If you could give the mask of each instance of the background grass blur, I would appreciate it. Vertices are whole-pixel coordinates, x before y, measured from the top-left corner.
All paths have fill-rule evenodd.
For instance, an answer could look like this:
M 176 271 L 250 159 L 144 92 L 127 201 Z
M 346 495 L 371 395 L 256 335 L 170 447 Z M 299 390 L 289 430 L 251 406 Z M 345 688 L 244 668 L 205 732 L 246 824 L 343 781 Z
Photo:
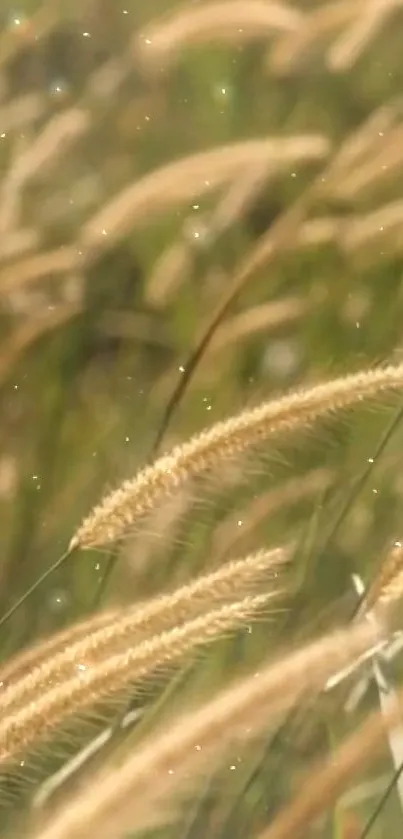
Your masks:
M 179 49 L 172 63 L 158 57 L 152 66 L 140 59 L 143 31 L 163 13 L 177 13 L 175 0 L 47 0 L 2 0 L 0 13 L 0 614 L 64 551 L 79 520 L 106 489 L 133 473 L 148 458 L 170 396 L 211 313 L 229 291 L 239 265 L 340 149 L 343 142 L 381 108 L 391 115 L 373 136 L 351 177 L 315 201 L 307 217 L 320 223 L 310 241 L 290 238 L 270 262 L 251 274 L 201 360 L 162 440 L 163 449 L 219 418 L 288 388 L 391 358 L 400 358 L 403 305 L 403 245 L 402 10 L 384 2 L 384 21 L 341 69 L 332 62 L 332 48 L 358 19 L 368 19 L 374 3 L 352 0 L 357 15 L 312 38 L 306 51 L 276 65 L 272 57 L 285 33 L 275 32 L 229 42 L 219 35 Z M 153 533 L 139 531 L 122 546 L 101 603 L 131 601 L 183 580 L 222 557 L 297 538 L 299 545 L 285 613 L 270 616 L 248 633 L 221 642 L 188 673 L 189 691 L 207 693 L 266 651 L 347 617 L 355 603 L 350 574 L 357 572 L 370 582 L 384 549 L 403 534 L 402 426 L 397 425 L 382 455 L 373 462 L 375 450 L 400 404 L 389 400 L 386 406 L 369 406 L 278 447 L 239 477 L 229 474 L 227 483 L 208 485 L 202 497 L 180 498 L 185 515 L 179 520 L 172 506 L 156 517 Z M 252 198 L 221 233 L 214 228 L 215 209 L 231 185 L 203 191 L 199 198 L 145 213 L 124 234 L 96 246 L 88 260 L 79 235 L 88 219 L 126 186 L 163 165 L 199 151 L 252 138 L 285 138 L 289 135 L 322 135 L 331 143 L 327 158 L 291 164 L 262 179 Z M 219 771 L 185 808 L 180 827 L 164 828 L 165 835 L 251 837 L 291 792 L 312 758 L 332 749 L 341 735 L 356 724 L 366 705 L 348 719 L 323 702 L 304 726 L 270 748 L 264 742 Z M 92 609 L 110 557 L 101 552 L 86 552 L 55 573 L 0 631 L 0 652 L 3 659 L 38 636 L 50 633 Z M 312 836 L 358 837 L 391 771 L 386 750 L 384 759 L 359 780 L 345 803 Z M 2 810 L 5 826 L 23 799 L 89 735 L 77 725 L 60 748 L 37 753 L 17 775 L 5 777 Z M 18 163 L 56 119 L 71 110 L 73 130 L 55 154 L 47 154 L 18 180 Z M 373 837 L 400 837 L 403 816 L 393 795 L 373 831 Z M 314 30 L 321 0 L 293 0 Z M 50 268 L 35 270 L 35 260 L 51 251 L 55 256 Z M 147 699 L 162 698 L 167 685 L 156 680 Z M 181 702 L 174 682 L 165 702 Z M 354 495 L 355 484 L 369 467 L 368 478 Z M 203 1 L 182 6 L 187 11 L 204 6 Z

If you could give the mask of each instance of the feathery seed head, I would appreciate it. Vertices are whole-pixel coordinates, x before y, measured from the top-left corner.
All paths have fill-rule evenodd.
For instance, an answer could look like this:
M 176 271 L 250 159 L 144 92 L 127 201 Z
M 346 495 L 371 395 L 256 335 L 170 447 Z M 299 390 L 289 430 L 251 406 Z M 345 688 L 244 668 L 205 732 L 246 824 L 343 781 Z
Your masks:
M 389 389 L 401 388 L 403 384 L 403 364 L 363 371 L 320 384 L 314 387 L 292 393 L 268 402 L 223 421 L 196 435 L 183 445 L 176 446 L 171 453 L 158 458 L 153 465 L 147 467 L 131 480 L 126 480 L 120 488 L 106 496 L 79 527 L 70 544 L 70 548 L 87 548 L 109 544 L 120 539 L 137 521 L 150 512 L 165 498 L 169 497 L 188 481 L 217 467 L 224 461 L 242 453 L 268 439 L 271 435 L 309 424 L 318 418 L 334 411 L 342 409 Z

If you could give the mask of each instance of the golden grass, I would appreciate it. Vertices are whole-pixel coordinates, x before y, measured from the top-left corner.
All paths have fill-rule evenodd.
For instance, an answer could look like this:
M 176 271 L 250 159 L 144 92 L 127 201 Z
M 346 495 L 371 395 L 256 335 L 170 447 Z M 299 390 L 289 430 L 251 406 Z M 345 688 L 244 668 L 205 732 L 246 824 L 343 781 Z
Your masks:
M 389 179 L 393 179 L 403 166 L 403 153 L 402 149 L 403 127 L 401 123 L 388 130 L 386 137 L 375 143 L 370 157 L 364 157 L 361 163 L 353 170 L 340 177 L 338 184 L 334 186 L 334 195 L 345 200 L 356 199 Z
M 268 333 L 278 327 L 298 319 L 307 314 L 309 305 L 300 298 L 295 297 L 277 301 L 272 301 L 266 304 L 262 304 L 246 310 L 239 314 L 232 317 L 218 329 L 205 355 L 207 359 L 216 352 L 230 349 L 235 344 L 260 332 Z
M 364 114 L 378 96 L 371 69 L 366 100 L 355 67 L 402 4 L 400 0 L 347 0 L 287 3 L 274 0 L 206 0 L 171 11 L 129 35 L 124 51 L 90 73 L 78 103 L 48 108 L 47 93 L 0 103 L 6 172 L 0 187 L 0 260 L 11 260 L 0 269 L 0 295 L 15 321 L 0 356 L 0 385 L 36 339 L 64 324 L 80 308 L 59 303 L 68 274 L 78 271 L 86 292 L 86 271 L 119 242 L 139 253 L 139 262 L 149 275 L 139 290 L 151 311 L 136 319 L 103 309 L 96 327 L 108 336 L 154 342 L 175 351 L 180 345 L 155 329 L 155 309 L 169 306 L 182 283 L 205 258 L 209 273 L 201 279 L 203 303 L 213 310 L 199 346 L 206 361 L 250 337 L 297 320 L 302 333 L 313 303 L 325 294 L 326 273 L 288 298 L 273 299 L 282 263 L 268 277 L 267 266 L 296 254 L 324 246 L 346 261 L 346 281 L 352 276 L 347 261 L 401 254 L 402 202 L 397 194 L 403 159 L 402 102 L 391 100 L 374 111 L 334 149 L 323 135 L 297 133 L 301 124 L 311 126 L 310 100 L 303 95 L 286 115 L 262 122 L 228 138 L 227 114 L 222 129 L 198 138 L 197 152 L 177 160 L 161 160 L 148 172 L 147 133 L 101 162 L 100 192 L 69 215 L 67 240 L 58 245 L 68 189 L 58 170 L 66 153 L 80 154 L 81 139 L 109 114 L 109 103 L 134 70 L 155 124 L 159 106 L 178 82 L 169 62 L 185 58 L 195 46 L 222 43 L 237 56 L 255 39 L 269 72 L 291 74 L 284 84 L 286 105 L 300 72 L 351 73 L 352 106 L 358 96 Z M 152 673 L 249 620 L 278 594 L 278 574 L 289 550 L 253 553 L 145 603 L 96 615 L 57 634 L 5 663 L 0 671 L 0 763 L 31 749 L 70 719 Z M 383 620 L 391 627 L 392 607 L 403 593 L 402 546 L 395 542 L 369 588 L 359 618 L 374 610 L 380 626 L 367 620 L 301 648 L 223 692 L 194 712 L 186 710 L 164 732 L 156 730 L 120 767 L 101 772 L 35 835 L 41 839 L 113 838 L 148 823 L 159 803 L 164 818 L 167 801 L 234 740 L 249 740 L 296 703 L 319 692 L 328 678 L 384 643 Z M 74 533 L 69 549 L 106 546 L 130 533 L 142 517 L 160 515 L 160 504 L 202 475 L 218 470 L 230 459 L 276 437 L 403 384 L 403 365 L 393 365 L 349 375 L 275 399 L 206 429 L 169 451 L 101 501 Z M 312 824 L 371 760 L 381 744 L 384 731 L 398 720 L 394 711 L 383 719 L 376 713 L 337 750 L 332 761 L 316 766 L 290 805 L 276 817 L 258 839 L 291 839 L 308 834 Z M 316 470 L 258 497 L 239 514 L 232 514 L 213 531 L 211 556 L 227 554 L 239 538 L 248 539 L 269 514 L 327 488 L 333 476 L 329 469 Z M 24 50 L 24 37 L 37 39 L 59 25 L 59 4 L 49 0 L 32 19 L 32 32 L 0 35 L 0 67 Z M 152 226 L 158 215 L 167 212 L 175 225 L 179 226 L 168 246 L 164 230 L 149 260 L 149 243 L 135 242 L 136 228 Z M 252 290 L 245 306 L 222 322 L 245 285 L 264 268 L 271 301 L 256 305 Z M 182 224 L 182 208 L 201 195 L 208 205 L 217 192 L 218 203 L 197 219 L 204 237 L 200 250 L 194 249 L 189 218 Z M 287 209 L 289 169 L 325 159 L 325 164 Z M 237 224 L 249 245 L 237 266 L 223 243 L 223 263 L 215 257 L 223 235 Z M 273 203 L 275 217 L 256 243 L 248 234 L 261 198 Z M 98 395 L 89 375 L 88 397 L 79 381 L 85 407 L 102 415 L 108 401 Z M 133 133 L 137 117 L 120 103 L 116 121 Z M 50 203 L 48 213 L 32 211 L 31 194 Z M 74 443 L 74 429 L 68 417 L 60 438 Z M 47 312 L 47 287 L 58 303 Z M 169 542 L 170 522 L 158 522 Z M 62 208 L 53 228 L 52 206 Z M 378 299 L 368 288 L 368 309 Z M 130 105 L 141 113 L 143 97 Z M 319 123 L 331 123 L 324 107 Z M 252 596 L 263 582 L 268 593 Z M 136 171 L 125 160 L 134 153 Z M 39 286 L 33 305 L 29 291 Z M 245 517 L 245 527 L 238 531 L 237 521 Z M 114 423 L 105 410 L 105 427 Z
M 5 684 L 0 695 L 0 708 L 3 715 L 39 700 L 46 691 L 50 690 L 84 670 L 93 670 L 95 664 L 100 663 L 108 657 L 125 651 L 169 629 L 175 628 L 226 601 L 237 601 L 252 588 L 267 581 L 267 592 L 264 596 L 267 603 L 282 593 L 276 578 L 290 555 L 290 550 L 278 548 L 270 551 L 261 550 L 246 557 L 226 563 L 222 568 L 202 576 L 169 594 L 162 595 L 136 606 L 96 615 L 54 636 L 43 644 L 17 658 L 13 668 L 13 659 L 0 674 L 0 678 Z M 6 687 L 11 678 L 11 686 Z
M 261 39 L 263 35 L 268 36 L 277 31 L 295 31 L 303 20 L 303 14 L 296 9 L 275 0 L 224 0 L 224 2 L 203 3 L 201 7 L 176 11 L 169 16 L 148 26 L 140 36 L 135 36 L 133 43 L 134 55 L 144 61 L 147 67 L 150 63 L 171 60 L 185 49 L 190 45 L 217 40 L 229 40 L 237 42 L 243 42 L 256 38 Z
M 270 180 L 291 164 L 286 160 L 280 165 L 280 161 L 267 159 L 251 165 L 231 182 L 224 194 L 208 217 L 202 219 L 201 223 L 205 243 L 211 247 L 222 234 L 242 219 L 263 187 L 269 184 Z M 157 260 L 148 279 L 145 291 L 147 300 L 153 305 L 162 306 L 173 296 L 191 268 L 192 262 L 192 252 L 189 240 L 188 220 L 185 224 L 179 239 L 169 245 Z
M 120 613 L 120 608 L 94 615 L 59 632 L 51 635 L 44 640 L 36 643 L 33 647 L 29 646 L 3 663 L 0 668 L 0 682 L 3 699 L 7 694 L 7 690 L 11 684 L 21 683 L 25 676 L 32 678 L 33 673 L 45 662 L 55 657 L 80 640 L 88 637 L 90 632 L 94 632 L 101 627 L 105 626 L 117 618 Z
M 33 702 L 26 696 L 26 704 L 15 712 L 6 712 L 0 723 L 0 762 L 6 761 L 50 736 L 53 730 L 74 715 L 82 713 L 90 707 L 122 690 L 131 683 L 143 680 L 160 666 L 175 663 L 202 645 L 209 643 L 243 623 L 251 620 L 255 612 L 267 605 L 270 595 L 264 594 L 247 597 L 216 609 L 172 629 L 161 633 L 133 647 L 129 646 L 124 650 L 89 666 L 85 663 L 76 665 L 76 675 L 60 681 L 48 690 L 42 688 L 39 697 L 35 696 Z
M 15 262 L 0 271 L 0 296 L 15 292 L 49 276 L 63 277 L 69 272 L 80 268 L 82 263 L 78 250 L 74 247 L 67 246 L 58 249 L 36 254 Z
M 92 252 L 94 248 L 108 249 L 124 236 L 136 224 L 143 225 L 151 214 L 168 210 L 176 204 L 189 201 L 204 194 L 209 193 L 238 176 L 243 169 L 264 161 L 275 163 L 280 167 L 298 162 L 320 159 L 327 155 L 329 148 L 327 140 L 319 135 L 303 135 L 277 138 L 254 139 L 210 149 L 170 163 L 145 175 L 127 187 L 84 224 L 79 239 L 79 246 Z
M 375 760 L 381 749 L 385 745 L 388 732 L 400 723 L 403 703 L 403 692 L 399 691 L 397 704 L 387 710 L 372 712 L 358 730 L 344 740 L 330 760 L 326 762 L 321 762 L 312 770 L 291 803 L 287 807 L 282 809 L 271 825 L 258 835 L 258 839 L 297 839 L 306 835 L 306 830 L 314 821 L 331 807 L 352 780 L 357 781 L 358 773 L 364 769 Z
M 330 68 L 334 71 L 348 71 L 377 36 L 386 23 L 391 13 L 401 6 L 400 0 L 371 0 L 365 4 L 364 10 L 350 26 L 340 34 L 329 50 L 328 55 L 328 61 Z
M 325 41 L 342 27 L 356 17 L 360 10 L 359 0 L 353 4 L 347 0 L 336 0 L 336 2 L 323 4 L 306 14 L 300 25 L 295 30 L 285 34 L 274 42 L 267 58 L 267 68 L 270 72 L 279 73 L 290 72 L 303 60 L 307 58 L 311 49 L 318 44 L 322 46 Z
M 154 735 L 120 766 L 99 774 L 93 781 L 57 812 L 46 827 L 38 832 L 38 839 L 85 839 L 91 833 L 100 839 L 119 838 L 128 826 L 133 829 L 151 814 L 149 810 L 155 802 L 172 793 L 185 778 L 197 774 L 213 756 L 219 756 L 232 740 L 248 740 L 256 735 L 272 716 L 284 712 L 305 694 L 322 686 L 326 678 L 353 661 L 365 651 L 382 643 L 382 633 L 376 626 L 367 624 L 334 633 L 283 657 L 280 661 L 226 690 L 196 711 L 181 715 L 168 729 Z
M 387 247 L 389 253 L 396 249 L 401 249 L 400 233 L 403 225 L 403 201 L 399 199 L 388 203 L 365 215 L 351 218 L 341 237 L 343 247 L 349 252 L 355 250 L 359 251 L 365 247 L 378 248 L 382 242 L 383 248 Z
M 348 407 L 367 398 L 375 396 L 389 389 L 400 389 L 403 384 L 403 365 L 389 366 L 348 375 L 268 402 L 217 424 L 192 438 L 186 443 L 175 448 L 172 452 L 157 459 L 154 464 L 145 468 L 133 479 L 124 482 L 122 486 L 107 496 L 82 523 L 70 543 L 70 549 L 83 548 L 111 543 L 123 537 L 139 518 L 152 511 L 162 499 L 175 493 L 189 480 L 218 467 L 227 459 L 240 455 L 252 447 L 271 439 L 274 435 L 308 425 L 320 417 Z
M 378 572 L 375 577 L 367 592 L 360 609 L 361 614 L 372 609 L 387 608 L 392 605 L 403 596 L 403 544 L 397 540 L 387 553 L 382 562 Z
M 8 260 L 14 258 L 19 258 L 25 253 L 37 249 L 40 243 L 40 237 L 38 232 L 32 229 L 26 228 L 20 228 L 16 230 L 4 230 L 4 235 L 2 235 L 2 241 L 0 251 L 0 260 Z
M 45 167 L 46 171 L 59 160 L 61 156 L 70 150 L 70 146 L 83 136 L 91 124 L 90 115 L 80 108 L 71 108 L 57 115 L 47 123 L 43 130 L 28 147 L 19 154 L 6 177 L 15 182 L 21 187 L 28 181 L 39 175 Z
M 351 186 L 357 173 L 365 169 L 364 185 L 370 181 L 376 185 L 389 175 L 387 166 L 372 166 L 370 156 L 388 155 L 392 154 L 394 165 L 400 167 L 401 161 L 400 146 L 391 140 L 388 126 L 392 128 L 401 111 L 401 101 L 395 101 L 379 108 L 366 119 L 348 135 L 332 158 L 293 203 L 279 215 L 242 259 L 218 303 L 197 337 L 187 363 L 190 373 L 186 369 L 179 379 L 167 404 L 162 429 L 158 432 L 153 451 L 158 450 L 162 437 L 170 422 L 175 408 L 181 401 L 189 382 L 220 326 L 241 294 L 255 275 L 275 262 L 277 258 L 292 248 L 335 241 L 342 245 L 346 225 L 334 219 L 313 219 L 306 218 L 319 201 L 333 199 L 340 195 L 340 185 L 350 193 L 350 198 L 356 198 L 357 187 Z M 186 256 L 183 251 L 173 250 L 173 265 L 168 266 L 174 275 L 186 269 Z M 393 128 L 394 135 L 398 128 Z
M 266 520 L 273 519 L 276 513 L 303 500 L 311 499 L 323 492 L 331 485 L 334 476 L 329 469 L 318 469 L 309 471 L 301 477 L 289 479 L 282 484 L 259 494 L 256 498 L 232 512 L 221 521 L 215 529 L 212 538 L 212 555 L 220 560 L 241 546 L 251 538 L 256 528 Z

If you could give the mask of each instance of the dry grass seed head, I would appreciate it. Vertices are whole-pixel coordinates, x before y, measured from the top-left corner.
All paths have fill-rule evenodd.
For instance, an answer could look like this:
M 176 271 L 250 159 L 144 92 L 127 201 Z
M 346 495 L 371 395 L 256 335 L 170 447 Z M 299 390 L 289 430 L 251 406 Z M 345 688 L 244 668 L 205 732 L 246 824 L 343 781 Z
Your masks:
M 39 253 L 35 253 L 4 268 L 0 273 L 0 295 L 8 295 L 49 276 L 61 277 L 80 268 L 82 261 L 79 255 L 78 248 L 67 246 L 50 251 Z
M 44 167 L 48 170 L 53 165 L 69 150 L 71 145 L 81 138 L 91 125 L 90 114 L 78 108 L 72 108 L 56 115 L 46 124 L 42 132 L 17 158 L 7 177 L 22 187 L 30 180 L 38 176 Z
M 109 624 L 119 616 L 121 610 L 116 609 L 101 613 L 75 624 L 23 650 L 4 662 L 0 668 L 0 682 L 2 694 L 2 701 L 6 697 L 9 686 L 20 682 L 27 675 L 31 678 L 36 669 L 49 660 L 81 640 L 87 638 L 89 634 Z
M 210 149 L 170 163 L 145 175 L 121 192 L 84 224 L 80 236 L 80 245 L 91 252 L 96 248 L 109 249 L 117 241 L 127 234 L 134 224 L 142 224 L 150 215 L 168 209 L 177 203 L 190 200 L 231 181 L 252 164 L 277 161 L 281 165 L 298 161 L 322 159 L 328 153 L 329 145 L 325 138 L 319 135 L 302 135 L 268 139 L 250 140 Z
M 66 679 L 52 689 L 43 692 L 30 703 L 28 696 L 25 705 L 14 713 L 5 713 L 0 724 L 0 762 L 5 761 L 50 735 L 54 729 L 75 714 L 82 713 L 91 706 L 124 689 L 128 683 L 143 680 L 159 667 L 176 662 L 193 651 L 199 646 L 209 643 L 246 621 L 250 621 L 256 611 L 267 605 L 268 595 L 255 595 L 214 610 L 134 646 L 90 666 L 77 667 L 78 674 L 70 679 Z
M 349 252 L 354 250 L 359 252 L 361 257 L 362 250 L 365 249 L 365 253 L 370 253 L 372 259 L 373 249 L 377 249 L 382 241 L 382 248 L 387 250 L 389 255 L 396 250 L 401 252 L 402 246 L 400 235 L 403 221 L 403 200 L 396 200 L 388 203 L 371 212 L 355 217 L 350 217 L 348 226 L 344 230 L 340 238 L 343 249 Z
M 403 597 L 403 545 L 400 541 L 396 541 L 384 558 L 380 568 L 367 592 L 364 600 L 360 609 L 360 614 L 376 609 L 377 611 L 381 608 L 386 610 Z
M 18 680 L 14 677 L 10 688 L 1 690 L 0 705 L 2 714 L 13 712 L 40 697 L 60 683 L 73 677 L 81 670 L 90 668 L 108 657 L 125 651 L 129 646 L 133 648 L 144 640 L 196 617 L 203 611 L 209 611 L 224 601 L 238 601 L 253 587 L 271 575 L 265 602 L 279 595 L 280 591 L 277 579 L 273 582 L 290 555 L 290 549 L 280 548 L 269 551 L 259 551 L 244 558 L 226 563 L 222 568 L 201 577 L 169 594 L 159 596 L 145 603 L 104 615 L 98 615 L 55 636 L 39 648 L 25 654 L 31 667 L 24 660 L 24 671 Z M 17 657 L 16 668 L 21 657 Z
M 359 2 L 352 3 L 348 0 L 336 0 L 336 2 L 322 5 L 307 14 L 301 22 L 300 26 L 278 38 L 273 44 L 267 59 L 267 67 L 270 72 L 282 74 L 294 70 L 296 66 L 314 47 L 318 43 L 326 42 L 333 33 L 355 18 L 359 12 Z
M 225 2 L 211 2 L 192 9 L 183 9 L 168 16 L 163 20 L 151 24 L 140 37 L 136 34 L 133 41 L 133 49 L 136 57 L 140 57 L 146 67 L 152 67 L 155 62 L 166 61 L 182 54 L 183 49 L 190 44 L 198 44 L 216 39 L 243 42 L 257 37 L 259 39 L 276 31 L 295 31 L 303 19 L 303 14 L 295 9 L 274 0 L 225 0 Z
M 125 481 L 121 487 L 107 496 L 82 523 L 71 541 L 70 548 L 98 546 L 119 540 L 137 520 L 154 509 L 161 500 L 175 493 L 189 480 L 216 468 L 226 460 L 239 455 L 276 434 L 309 424 L 319 417 L 347 407 L 389 389 L 401 388 L 403 381 L 403 365 L 390 366 L 368 370 L 329 381 L 309 389 L 294 392 L 279 399 L 267 402 L 258 407 L 216 424 L 192 438 L 138 473 L 134 479 Z
M 337 72 L 342 72 L 350 69 L 377 36 L 386 23 L 388 18 L 392 12 L 401 6 L 400 0 L 373 0 L 362 7 L 363 11 L 345 32 L 341 34 L 328 51 L 327 59 L 330 69 Z
M 156 734 L 120 766 L 97 776 L 93 782 L 58 811 L 49 824 L 37 835 L 37 839 L 85 839 L 90 833 L 100 839 L 118 839 L 128 827 L 135 829 L 150 810 L 156 799 L 162 807 L 164 796 L 173 792 L 188 773 L 196 774 L 205 764 L 206 759 L 221 754 L 233 739 L 250 739 L 265 725 L 273 714 L 284 713 L 300 697 L 313 690 L 320 689 L 327 678 L 359 657 L 362 653 L 383 642 L 381 629 L 367 623 L 328 635 L 284 657 L 278 662 L 225 691 L 196 711 L 183 715 L 166 730 Z
M 217 239 L 236 222 L 240 220 L 264 186 L 268 183 L 271 175 L 277 174 L 282 166 L 280 161 L 265 160 L 249 166 L 234 179 L 207 219 L 203 219 L 203 231 L 209 247 L 213 246 L 217 243 Z M 169 245 L 157 260 L 147 281 L 145 292 L 146 298 L 151 304 L 159 306 L 165 305 L 173 296 L 182 280 L 187 274 L 193 261 L 194 249 L 188 239 L 188 220 L 183 227 L 179 239 Z M 289 163 L 285 160 L 282 164 L 288 167 Z
M 372 154 L 364 157 L 354 169 L 340 174 L 337 184 L 334 184 L 333 193 L 334 197 L 346 201 L 356 200 L 386 182 L 394 179 L 397 173 L 401 171 L 403 163 L 402 145 L 403 141 L 403 127 L 401 121 L 396 127 L 391 128 L 386 137 L 382 138 L 378 144 L 372 148 Z

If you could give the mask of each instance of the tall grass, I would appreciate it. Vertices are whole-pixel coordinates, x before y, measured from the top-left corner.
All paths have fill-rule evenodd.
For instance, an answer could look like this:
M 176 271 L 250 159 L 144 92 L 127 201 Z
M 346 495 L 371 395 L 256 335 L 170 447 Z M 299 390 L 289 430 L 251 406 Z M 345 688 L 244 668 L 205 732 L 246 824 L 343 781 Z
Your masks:
M 0 483 L 0 763 L 0 835 L 56 838 L 152 834 L 156 836 L 275 839 L 309 835 L 328 837 L 401 836 L 403 807 L 391 778 L 400 736 L 400 600 L 402 589 L 402 318 L 403 126 L 401 50 L 402 9 L 399 0 L 211 0 L 190 4 L 153 0 L 149 4 L 24 0 L 18 10 L 7 0 L 0 12 L 0 362 L 1 420 Z M 378 697 L 380 671 L 390 700 L 390 714 Z M 359 577 L 365 590 L 359 601 L 354 584 Z

